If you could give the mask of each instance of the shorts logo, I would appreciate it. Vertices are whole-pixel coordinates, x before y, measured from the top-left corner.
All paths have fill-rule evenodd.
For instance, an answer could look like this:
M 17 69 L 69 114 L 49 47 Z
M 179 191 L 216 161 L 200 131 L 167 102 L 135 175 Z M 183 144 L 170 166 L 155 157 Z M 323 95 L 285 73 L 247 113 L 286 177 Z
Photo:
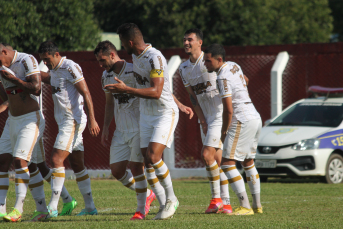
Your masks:
M 217 139 L 213 139 L 214 143 L 216 140 Z
M 162 135 L 162 138 L 165 138 L 165 135 Z
M 25 150 L 21 150 L 21 153 L 24 154 Z
M 64 141 L 59 141 L 60 144 L 64 143 L 62 142 Z

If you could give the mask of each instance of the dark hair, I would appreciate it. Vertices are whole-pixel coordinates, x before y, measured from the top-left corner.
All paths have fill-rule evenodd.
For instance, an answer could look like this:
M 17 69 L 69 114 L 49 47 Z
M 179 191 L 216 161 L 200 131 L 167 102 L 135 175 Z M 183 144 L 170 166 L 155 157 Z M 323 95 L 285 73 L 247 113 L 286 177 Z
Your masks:
M 203 40 L 203 33 L 200 29 L 194 28 L 190 29 L 188 29 L 185 33 L 184 35 L 186 35 L 190 34 L 195 33 L 195 34 L 198 39 L 199 40 Z
M 0 51 L 2 51 L 3 47 L 7 48 L 8 49 L 13 50 L 13 48 L 10 44 L 2 42 L 0 42 Z
M 101 51 L 103 55 L 110 55 L 111 51 L 117 52 L 117 50 L 115 46 L 110 41 L 106 40 L 104 41 L 99 42 L 94 51 L 94 54 L 97 55 Z
M 125 40 L 135 40 L 135 38 L 143 37 L 141 32 L 137 25 L 133 23 L 127 23 L 120 25 L 117 30 L 117 34 L 121 35 Z
M 58 46 L 52 41 L 46 41 L 42 43 L 41 43 L 39 47 L 38 52 L 40 54 L 42 54 L 47 52 L 49 55 L 53 55 L 57 52 L 59 52 Z
M 222 57 L 223 61 L 225 61 L 225 58 L 226 54 L 225 50 L 223 46 L 219 44 L 211 44 L 211 45 L 207 47 L 204 51 L 204 53 L 208 53 L 212 54 L 212 57 Z

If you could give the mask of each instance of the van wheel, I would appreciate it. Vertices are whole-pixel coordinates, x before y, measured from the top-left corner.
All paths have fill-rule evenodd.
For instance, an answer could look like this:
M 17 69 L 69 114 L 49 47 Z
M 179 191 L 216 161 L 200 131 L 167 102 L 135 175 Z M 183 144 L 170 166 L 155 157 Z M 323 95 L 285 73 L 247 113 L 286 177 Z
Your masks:
M 334 184 L 343 183 L 343 158 L 341 155 L 337 154 L 332 154 L 329 158 L 326 167 L 326 175 L 323 177 L 325 182 L 330 184 Z
M 260 181 L 265 183 L 266 181 L 267 183 L 268 177 L 267 176 L 260 176 Z

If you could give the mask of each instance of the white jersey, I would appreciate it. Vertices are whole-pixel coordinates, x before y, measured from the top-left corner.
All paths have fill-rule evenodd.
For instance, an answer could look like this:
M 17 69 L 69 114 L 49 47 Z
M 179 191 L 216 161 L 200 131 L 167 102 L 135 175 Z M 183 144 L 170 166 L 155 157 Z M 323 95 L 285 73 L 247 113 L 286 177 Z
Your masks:
M 204 63 L 204 58 L 203 60 L 204 53 L 202 52 L 200 56 L 194 64 L 189 59 L 181 64 L 179 68 L 179 72 L 182 79 L 185 87 L 191 87 L 197 97 L 197 99 L 206 119 L 213 116 L 222 115 L 223 107 L 221 99 L 218 91 L 216 87 L 217 74 L 214 72 L 209 73 Z
M 232 97 L 233 115 L 233 121 L 239 120 L 242 124 L 247 121 L 256 119 L 260 119 L 260 115 L 255 108 L 249 96 L 248 91 L 244 77 L 243 73 L 239 65 L 233 62 L 228 61 L 222 65 L 218 72 L 218 77 L 217 82 L 221 98 Z
M 133 68 L 134 76 L 136 79 L 138 88 L 147 88 L 151 87 L 150 82 L 150 78 L 160 77 L 164 77 L 164 83 L 162 93 L 159 99 L 148 99 L 140 98 L 140 111 L 141 112 L 147 115 L 160 115 L 166 113 L 172 113 L 173 110 L 178 112 L 178 108 L 175 102 L 172 94 L 170 88 L 169 77 L 168 72 L 167 63 L 165 58 L 160 51 L 156 49 L 150 45 L 138 56 L 132 54 L 133 60 Z
M 128 94 L 112 93 L 114 99 L 114 114 L 116 125 L 116 129 L 124 133 L 135 132 L 139 131 L 139 116 L 140 118 L 139 109 L 139 98 Z M 109 84 L 114 84 L 118 83 L 114 78 L 116 77 L 124 82 L 127 86 L 136 88 L 136 81 L 133 74 L 133 64 L 125 62 L 119 74 L 117 74 L 112 71 L 110 72 L 104 71 L 102 77 L 102 85 L 103 87 Z M 104 89 L 105 93 L 111 93 L 109 90 Z
M 74 119 L 78 124 L 87 122 L 87 117 L 83 109 L 84 103 L 83 97 L 77 90 L 74 85 L 75 84 L 83 80 L 84 80 L 83 74 L 80 66 L 71 60 L 62 57 L 59 63 L 56 68 L 50 71 L 52 92 L 52 96 L 54 103 L 54 113 L 55 119 L 58 125 L 62 124 L 64 120 L 69 119 L 67 120 Z
M 27 77 L 34 74 L 40 74 L 40 71 L 38 63 L 35 57 L 31 55 L 24 53 L 19 52 L 15 51 L 14 57 L 9 68 L 7 68 L 4 66 L 1 67 L 2 69 L 7 71 L 23 81 L 26 81 L 26 77 Z M 13 87 L 16 87 L 16 85 L 6 79 L 1 77 L 1 81 L 5 89 Z M 37 96 L 30 94 L 31 99 L 32 98 L 38 102 L 39 101 L 38 96 Z

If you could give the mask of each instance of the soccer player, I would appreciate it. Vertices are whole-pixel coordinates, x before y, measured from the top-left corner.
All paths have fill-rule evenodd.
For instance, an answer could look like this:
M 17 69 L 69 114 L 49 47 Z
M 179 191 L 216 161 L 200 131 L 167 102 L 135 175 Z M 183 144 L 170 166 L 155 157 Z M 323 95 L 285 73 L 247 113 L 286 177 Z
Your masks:
M 72 168 L 74 172 L 79 189 L 84 198 L 85 208 L 77 216 L 88 215 L 96 215 L 97 211 L 92 196 L 90 179 L 84 164 L 84 151 L 82 134 L 86 126 L 88 116 L 88 127 L 92 136 L 97 136 L 100 130 L 95 119 L 92 100 L 80 66 L 71 60 L 61 57 L 57 45 L 51 41 L 41 43 L 38 52 L 40 57 L 50 70 L 48 73 L 41 73 L 43 82 L 51 85 L 52 92 L 52 96 L 54 103 L 54 114 L 59 130 L 52 152 L 52 161 L 51 188 L 53 193 L 48 207 L 51 215 L 57 215 L 57 210 L 58 202 L 65 179 L 65 169 L 63 164 L 64 160 L 68 157 Z M 84 103 L 87 114 L 83 111 Z
M 190 98 L 192 104 L 199 119 L 202 141 L 203 142 L 202 157 L 206 165 L 207 174 L 211 187 L 212 199 L 205 213 L 231 213 L 232 209 L 230 203 L 230 198 L 228 188 L 228 180 L 225 174 L 219 167 L 221 163 L 222 151 L 222 143 L 220 139 L 221 135 L 222 119 L 222 115 L 223 107 L 219 93 L 216 87 L 217 74 L 214 72 L 208 72 L 204 64 L 203 58 L 204 54 L 201 50 L 203 39 L 203 34 L 201 30 L 197 29 L 189 29 L 184 33 L 183 43 L 185 51 L 191 58 L 181 64 L 179 68 L 179 72 Z
M 28 185 L 36 204 L 36 210 L 31 221 L 38 221 L 45 220 L 48 215 L 48 211 L 46 207 L 43 183 L 43 179 L 37 168 L 36 164 L 42 160 L 40 144 L 45 125 L 45 121 L 40 109 L 37 96 L 39 96 L 41 91 L 41 78 L 37 60 L 31 55 L 18 52 L 0 43 L 0 49 L 1 81 L 8 95 L 9 111 L 9 115 L 0 142 L 0 202 L 1 204 L 0 211 L 4 221 L 13 222 L 21 221 L 24 200 L 26 196 Z M 6 197 L 9 184 L 8 173 L 12 160 L 14 160 L 15 174 L 15 180 L 16 202 L 12 211 L 6 216 Z M 31 165 L 27 168 L 30 161 Z
M 104 88 L 106 101 L 104 123 L 102 130 L 101 142 L 106 148 L 109 131 L 109 127 L 114 116 L 116 125 L 116 129 L 112 139 L 110 151 L 110 166 L 113 176 L 125 186 L 136 192 L 137 202 L 137 210 L 131 220 L 143 220 L 149 212 L 151 202 L 157 198 L 152 191 L 147 189 L 147 181 L 144 174 L 143 165 L 144 158 L 140 150 L 139 127 L 139 98 L 132 95 L 125 94 L 112 93 Z M 116 77 L 124 82 L 131 87 L 136 87 L 136 82 L 133 73 L 133 64 L 119 58 L 116 48 L 110 41 L 102 41 L 97 46 L 94 51 L 95 56 L 101 67 L 105 69 L 101 78 L 103 87 L 109 84 L 114 84 L 118 82 L 113 78 Z M 130 159 L 130 172 L 125 170 Z
M 171 145 L 171 135 L 173 134 L 177 124 L 179 116 L 178 106 L 183 112 L 186 108 L 180 102 L 175 102 L 172 94 L 170 90 L 167 63 L 161 52 L 144 42 L 142 34 L 138 26 L 132 23 L 127 23 L 120 26 L 117 31 L 123 46 L 128 53 L 133 55 L 133 73 L 137 83 L 137 88 L 129 87 L 122 81 L 117 78 L 114 79 L 119 83 L 105 86 L 105 88 L 113 93 L 123 93 L 135 96 L 140 97 L 140 143 L 141 151 L 144 156 L 148 182 L 158 198 L 164 189 L 166 197 L 158 199 L 160 204 L 160 209 L 154 219 L 167 219 L 173 216 L 180 203 L 174 193 L 171 177 L 168 168 L 162 159 L 163 150 Z M 162 190 L 159 183 L 163 186 Z
M 217 82 L 223 105 L 223 123 L 221 133 L 221 140 L 224 142 L 222 164 L 221 168 L 228 177 L 230 185 L 235 192 L 240 202 L 240 207 L 230 214 L 237 215 L 253 215 L 254 213 L 262 213 L 262 207 L 260 201 L 260 182 L 259 175 L 255 167 L 254 162 L 258 140 L 262 126 L 262 122 L 259 114 L 255 108 L 249 96 L 246 84 L 242 70 L 238 64 L 229 61 L 225 63 L 225 49 L 220 44 L 214 44 L 207 47 L 204 53 L 205 66 L 209 72 L 213 71 L 217 72 L 218 77 Z M 240 161 L 245 171 L 248 183 L 253 199 L 253 207 L 252 210 L 247 195 L 244 182 L 241 175 L 236 168 L 236 161 Z

